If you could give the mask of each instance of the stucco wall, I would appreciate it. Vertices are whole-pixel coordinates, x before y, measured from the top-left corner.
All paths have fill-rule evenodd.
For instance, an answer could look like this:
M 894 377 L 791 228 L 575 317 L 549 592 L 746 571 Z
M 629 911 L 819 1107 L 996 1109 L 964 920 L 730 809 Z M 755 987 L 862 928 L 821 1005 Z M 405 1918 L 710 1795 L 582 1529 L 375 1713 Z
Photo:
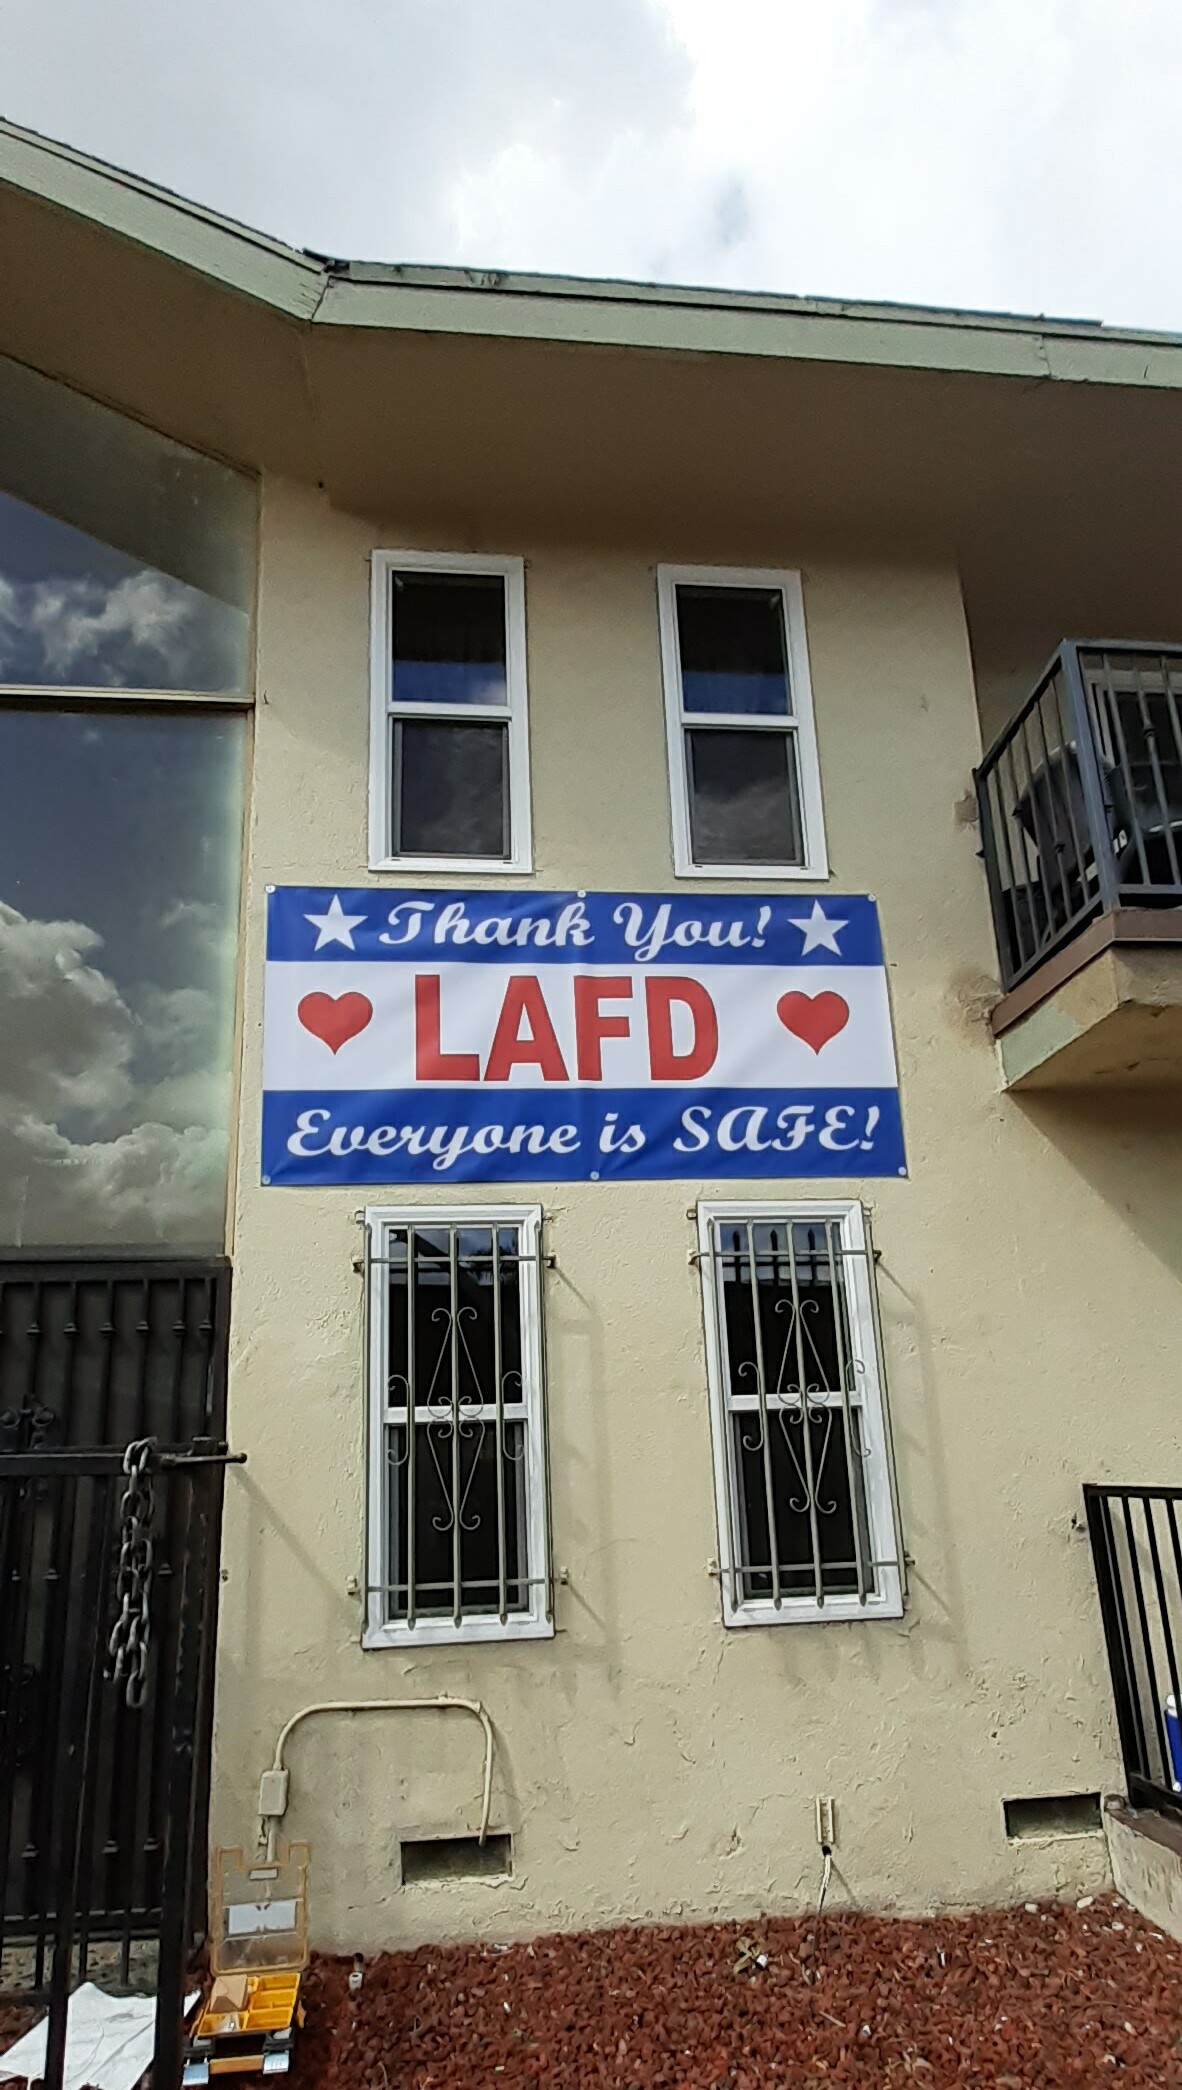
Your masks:
M 1116 1110 L 1003 1098 L 984 1022 L 993 962 L 975 831 L 959 809 L 978 742 L 966 637 L 955 571 L 809 560 L 807 544 L 763 543 L 759 563 L 802 566 L 834 890 L 877 895 L 890 970 L 910 1171 L 908 1180 L 825 1186 L 872 1206 L 912 1595 L 905 1620 L 724 1632 L 709 1564 L 716 1550 L 701 1312 L 689 1209 L 700 1194 L 742 1195 L 738 1184 L 562 1185 L 541 1193 L 558 1268 L 546 1277 L 558 1635 L 550 1642 L 362 1654 L 352 1577 L 362 1578 L 362 1298 L 358 1191 L 261 1189 L 258 1178 L 262 925 L 267 882 L 366 883 L 367 557 L 373 543 L 415 544 L 415 517 L 393 513 L 381 532 L 333 513 L 312 494 L 273 483 L 265 489 L 230 1410 L 233 1441 L 250 1459 L 228 1482 L 215 1782 L 215 1837 L 252 1839 L 257 1781 L 283 1720 L 311 1699 L 453 1692 L 483 1699 L 498 1729 L 494 1823 L 515 1835 L 513 1881 L 399 1886 L 398 1838 L 413 1828 L 470 1833 L 478 1820 L 479 1738 L 473 1722 L 442 1715 L 314 1722 L 292 1742 L 290 1832 L 312 1839 L 315 1937 L 352 1949 L 458 1935 L 800 1906 L 816 1895 L 815 1794 L 835 1796 L 840 1831 L 834 1897 L 913 1910 L 1091 1887 L 1107 1875 L 1103 1838 L 1007 1845 L 1001 1798 L 1115 1786 L 1118 1766 L 1086 1541 L 1073 1526 L 1084 1478 L 1182 1476 L 1170 1433 L 1179 1228 L 1172 1208 L 1182 1129 L 1146 1102 Z M 648 557 L 525 544 L 526 553 L 536 878 L 540 885 L 669 889 L 672 881 L 653 568 L 657 558 L 734 558 L 699 529 L 692 543 L 653 543 Z

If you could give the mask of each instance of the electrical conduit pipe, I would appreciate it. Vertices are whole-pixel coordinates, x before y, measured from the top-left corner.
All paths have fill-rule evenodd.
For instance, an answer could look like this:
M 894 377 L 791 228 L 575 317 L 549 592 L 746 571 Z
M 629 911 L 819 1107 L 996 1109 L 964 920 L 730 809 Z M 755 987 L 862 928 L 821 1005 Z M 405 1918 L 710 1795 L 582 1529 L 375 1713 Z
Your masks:
M 276 1743 L 272 1765 L 260 1781 L 259 1815 L 259 1843 L 266 1846 L 267 1863 L 275 1863 L 278 1823 L 287 1810 L 289 1775 L 284 1759 L 284 1750 L 294 1730 L 305 1721 L 325 1714 L 433 1710 L 454 1710 L 466 1712 L 480 1721 L 484 1736 L 484 1753 L 481 1814 L 479 1841 L 482 1846 L 487 1840 L 491 1810 L 494 1735 L 491 1721 L 482 1703 L 441 1693 L 435 1697 L 312 1703 L 296 1712 L 282 1728 Z

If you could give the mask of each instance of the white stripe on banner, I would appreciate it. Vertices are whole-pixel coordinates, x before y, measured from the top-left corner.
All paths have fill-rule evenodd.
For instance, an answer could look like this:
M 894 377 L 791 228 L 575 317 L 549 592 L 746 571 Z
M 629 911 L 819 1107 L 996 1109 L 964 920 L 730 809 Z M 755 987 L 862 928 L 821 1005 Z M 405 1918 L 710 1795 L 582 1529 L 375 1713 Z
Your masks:
M 666 1083 L 707 1087 L 894 1087 L 895 1075 L 885 978 L 881 968 L 731 967 L 703 965 L 645 973 L 641 968 L 526 966 L 451 963 L 411 965 L 269 963 L 263 1085 L 269 1090 L 400 1090 L 419 1085 L 466 1088 L 491 1083 L 529 1089 L 582 1085 L 637 1088 Z

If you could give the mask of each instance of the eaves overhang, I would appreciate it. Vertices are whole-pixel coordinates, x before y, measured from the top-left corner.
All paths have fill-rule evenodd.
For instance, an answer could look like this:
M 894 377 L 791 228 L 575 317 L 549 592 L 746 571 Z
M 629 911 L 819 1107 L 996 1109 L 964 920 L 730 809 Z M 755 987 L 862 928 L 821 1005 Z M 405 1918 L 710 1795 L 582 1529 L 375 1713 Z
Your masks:
M 25 195 L 201 277 L 212 286 L 307 326 L 448 334 L 679 353 L 774 358 L 1137 387 L 1182 389 L 1182 336 L 1109 327 L 1097 322 L 509 272 L 342 261 L 296 249 L 55 141 L 0 120 L 0 190 Z

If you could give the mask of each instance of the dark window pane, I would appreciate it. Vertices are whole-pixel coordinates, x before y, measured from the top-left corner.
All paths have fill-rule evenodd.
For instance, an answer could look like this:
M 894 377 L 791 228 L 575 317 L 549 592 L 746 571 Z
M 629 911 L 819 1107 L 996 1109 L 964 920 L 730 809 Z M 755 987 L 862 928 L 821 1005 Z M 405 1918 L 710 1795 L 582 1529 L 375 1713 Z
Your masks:
M 0 1245 L 208 1251 L 224 1245 L 245 743 L 244 718 L 151 708 L 133 714 L 106 707 L 93 711 L 2 708 L 0 720 Z
M 505 582 L 497 576 L 397 573 L 392 576 L 392 696 L 395 704 L 438 703 L 506 704 Z
M 814 1508 L 822 1589 L 825 1594 L 858 1592 L 854 1516 L 869 1588 L 874 1586 L 857 1411 L 849 1414 L 854 1440 L 852 1460 L 847 1458 L 844 1412 L 841 1408 L 801 1404 L 771 1411 L 767 1417 L 781 1595 L 798 1598 L 815 1597 L 814 1544 L 810 1505 Z M 772 1596 L 772 1545 L 759 1412 L 736 1413 L 731 1420 L 740 1502 L 741 1593 L 744 1601 Z M 850 1476 L 852 1463 L 857 1501 L 851 1501 Z
M 394 721 L 394 806 L 393 845 L 395 855 L 505 857 L 510 853 L 507 795 L 508 727 L 491 724 L 471 725 L 448 722 Z
M 799 1221 L 789 1225 L 758 1225 L 750 1229 L 755 1251 L 756 1286 L 753 1294 L 747 1227 L 725 1226 L 719 1237 L 718 1269 L 729 1387 L 732 1395 L 754 1395 L 758 1390 L 754 1300 L 758 1298 L 765 1392 L 769 1397 L 799 1398 L 802 1382 L 810 1395 L 853 1391 L 852 1353 L 840 1247 L 836 1231 L 816 1222 Z
M 447 1229 L 418 1229 L 414 1231 L 414 1389 L 416 1406 L 451 1404 L 454 1360 L 457 1398 L 463 1406 L 492 1405 L 496 1397 L 496 1316 L 493 1303 L 499 1295 L 502 1387 L 505 1402 L 511 1406 L 522 1398 L 518 1238 L 514 1229 L 498 1229 L 495 1267 L 491 1229 L 464 1228 L 456 1235 L 454 1316 L 452 1304 L 452 1260 Z M 407 1235 L 396 1234 L 390 1247 L 389 1370 L 391 1404 L 404 1405 L 408 1397 Z
M 681 586 L 676 589 L 678 630 L 684 707 L 687 711 L 787 716 L 791 709 L 783 617 L 783 600 L 779 590 Z
M 873 1587 L 858 1411 L 850 1409 L 852 1440 L 847 1458 L 845 1396 L 855 1388 L 841 1245 L 836 1228 L 812 1219 L 789 1222 L 721 1225 L 715 1234 L 716 1276 L 720 1298 L 728 1398 L 758 1396 L 762 1379 L 767 1417 L 756 1405 L 731 1413 L 731 1445 L 737 1493 L 740 1582 L 744 1599 L 771 1596 L 773 1555 L 781 1570 L 781 1593 L 787 1597 L 815 1596 L 814 1557 L 819 1561 L 824 1593 L 858 1591 L 855 1518 L 867 1586 Z M 773 1542 L 764 1438 L 766 1428 L 775 1529 Z
M 498 1551 L 497 1446 L 493 1422 L 461 1417 L 459 1422 L 419 1423 L 415 1430 L 415 1591 L 418 1616 L 451 1616 L 454 1610 L 453 1545 L 458 1512 L 460 1547 L 460 1605 L 463 1616 L 499 1611 Z M 529 1596 L 524 1507 L 524 1424 L 513 1420 L 505 1425 L 501 1460 L 504 1496 L 506 1607 L 511 1613 L 529 1609 Z M 408 1432 L 402 1425 L 390 1432 L 392 1541 L 390 1550 L 395 1588 L 388 1593 L 388 1616 L 405 1617 L 408 1578 L 407 1519 Z
M 692 856 L 695 864 L 799 864 L 804 860 L 795 745 L 790 733 L 695 728 L 686 732 Z
M 418 1614 L 446 1616 L 455 1610 L 455 1538 L 459 1538 L 460 1607 L 464 1614 L 499 1612 L 502 1566 L 507 1610 L 529 1608 L 524 1482 L 525 1424 L 519 1419 L 504 1420 L 499 1449 L 496 1422 L 498 1334 L 502 1393 L 507 1407 L 522 1401 L 521 1350 L 520 1238 L 516 1229 L 424 1227 L 394 1230 L 390 1236 L 388 1386 L 392 1405 L 409 1409 L 409 1390 L 414 1392 L 414 1584 Z M 389 1616 L 404 1616 L 410 1571 L 408 1534 L 410 1418 L 390 1430 L 391 1579 L 399 1586 L 389 1593 Z M 408 1283 L 414 1284 L 409 1314 Z
M 236 691 L 249 687 L 256 511 L 255 488 L 242 476 L 20 366 L 0 357 L 0 424 L 5 432 L 0 474 L 0 684 Z

